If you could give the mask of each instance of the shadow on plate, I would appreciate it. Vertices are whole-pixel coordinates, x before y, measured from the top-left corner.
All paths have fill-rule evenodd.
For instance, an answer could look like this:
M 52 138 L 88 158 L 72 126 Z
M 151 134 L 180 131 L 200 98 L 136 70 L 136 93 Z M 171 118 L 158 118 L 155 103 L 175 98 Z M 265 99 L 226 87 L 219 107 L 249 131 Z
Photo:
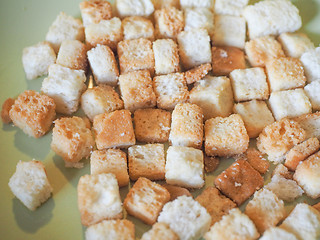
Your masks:
M 6 124 L 3 123 L 2 126 L 2 130 L 5 132 L 11 132 L 17 129 L 15 127 L 12 123 Z

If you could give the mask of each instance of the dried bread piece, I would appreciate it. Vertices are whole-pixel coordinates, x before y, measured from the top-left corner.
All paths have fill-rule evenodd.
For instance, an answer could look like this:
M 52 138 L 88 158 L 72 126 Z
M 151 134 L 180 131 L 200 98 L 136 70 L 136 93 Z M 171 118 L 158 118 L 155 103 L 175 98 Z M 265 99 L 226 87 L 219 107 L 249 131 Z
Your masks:
M 146 232 L 142 235 L 141 240 L 158 240 L 162 239 L 171 240 L 179 240 L 179 238 L 177 234 L 166 224 L 161 222 L 156 222 L 152 227 L 152 229 Z
M 191 84 L 197 82 L 205 77 L 208 73 L 208 72 L 212 70 L 212 67 L 210 63 L 205 63 L 207 64 L 201 64 L 201 65 L 191 69 L 185 72 L 185 76 L 187 84 Z
M 306 139 L 315 137 L 319 139 L 320 139 L 320 112 L 314 112 L 316 113 L 305 114 L 301 116 L 294 118 L 295 121 L 299 123 L 302 128 L 306 131 Z
M 215 0 L 215 2 L 214 9 L 216 14 L 226 15 L 241 16 L 244 8 L 248 4 L 249 0 Z
M 151 15 L 154 11 L 154 7 L 152 1 L 150 0 L 116 0 L 115 3 L 116 8 L 117 12 L 121 18 L 129 16 L 143 16 L 147 17 Z
M 181 8 L 186 9 L 184 8 L 195 7 L 203 7 L 211 9 L 213 9 L 214 5 L 214 1 L 212 0 L 180 0 L 180 2 Z
M 264 232 L 263 236 L 259 239 L 262 240 L 272 240 L 277 239 L 294 240 L 298 240 L 296 236 L 293 234 L 279 227 L 272 227 L 270 228 Z
M 108 20 L 112 18 L 112 6 L 109 1 L 101 0 L 91 0 L 87 1 L 84 1 L 79 4 L 80 12 L 81 10 L 81 15 L 83 22 L 84 27 L 86 27 L 93 23 L 96 24 L 100 22 L 102 20 Z
M 318 48 L 312 49 L 310 50 L 301 55 L 301 57 L 300 59 L 304 68 L 305 73 L 307 78 L 308 83 L 310 83 L 314 81 L 318 81 L 320 78 L 320 47 L 316 47 Z
M 14 104 L 15 100 L 11 98 L 9 98 L 5 100 L 2 105 L 1 112 L 1 118 L 2 122 L 7 124 L 13 121 L 11 119 L 9 113 L 11 109 Z
M 122 25 L 124 37 L 124 40 L 136 39 L 140 38 L 144 38 L 148 39 L 152 41 L 154 40 L 154 27 L 152 21 L 146 18 L 139 16 L 129 16 L 131 17 L 127 17 L 122 20 Z
M 238 159 L 243 159 L 247 161 L 251 166 L 261 174 L 265 174 L 268 170 L 270 165 L 269 161 L 268 161 L 263 157 L 261 152 L 254 148 L 248 148 L 248 150 L 243 154 L 238 157 Z
M 310 101 L 312 106 L 313 111 L 319 111 L 320 109 L 320 95 L 318 94 L 320 91 L 320 81 L 314 81 L 308 84 L 304 87 L 304 90 Z
M 161 185 L 166 188 L 170 194 L 170 201 L 172 201 L 179 197 L 180 196 L 188 196 L 192 197 L 192 195 L 189 191 L 189 190 L 185 188 L 172 185 L 167 184 L 163 184 L 165 185 Z
M 174 7 L 178 9 L 180 8 L 180 0 L 152 0 L 154 7 L 156 10 L 161 9 L 163 8 Z

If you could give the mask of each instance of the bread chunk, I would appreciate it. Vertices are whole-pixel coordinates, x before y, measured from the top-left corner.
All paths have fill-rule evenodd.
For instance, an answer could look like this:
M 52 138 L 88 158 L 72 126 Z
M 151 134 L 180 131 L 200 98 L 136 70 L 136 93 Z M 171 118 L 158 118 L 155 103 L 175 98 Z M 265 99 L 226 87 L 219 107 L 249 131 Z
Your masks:
M 158 222 L 153 225 L 151 230 L 148 231 L 143 234 L 141 240 L 154 240 L 158 239 L 158 240 L 162 239 L 171 240 L 179 240 L 179 238 L 177 234 L 166 224 L 164 223 Z
M 312 205 L 312 207 L 319 211 L 320 211 L 320 203 L 319 203 Z
M 90 25 L 91 24 L 96 24 L 100 22 L 102 20 L 108 20 L 112 18 L 112 6 L 108 1 L 102 0 L 90 0 L 88 1 L 84 1 L 79 4 L 80 12 L 81 10 L 81 15 L 83 22 L 84 27 L 86 27 Z
M 199 81 L 205 77 L 208 73 L 208 72 L 212 70 L 212 67 L 210 63 L 205 63 L 207 64 L 201 64 L 201 65 L 191 69 L 185 72 L 185 76 L 187 84 L 192 84 Z
M 314 49 L 308 51 L 303 54 L 302 55 L 300 59 L 302 63 L 307 79 L 308 83 L 310 83 L 314 81 L 319 81 L 320 77 L 320 47 L 318 47 Z
M 129 16 L 131 17 L 127 17 L 122 20 L 122 25 L 124 37 L 124 40 L 136 39 L 140 38 L 144 38 L 148 39 L 152 41 L 154 40 L 154 27 L 152 21 L 146 18 L 139 16 Z
M 247 161 L 251 166 L 261 174 L 265 174 L 268 170 L 270 165 L 270 163 L 263 157 L 261 152 L 254 148 L 248 148 L 248 150 L 242 155 L 240 155 L 239 159 L 243 159 Z
M 279 239 L 294 240 L 298 240 L 296 236 L 293 234 L 279 227 L 272 227 L 270 228 L 264 232 L 263 236 L 259 239 L 262 240 L 270 240 Z
M 180 0 L 152 0 L 154 7 L 156 10 L 161 9 L 163 8 L 174 7 L 178 9 L 180 8 Z
M 181 8 L 186 9 L 184 8 L 199 7 L 203 7 L 211 9 L 213 9 L 214 5 L 214 2 L 211 0 L 180 0 L 180 2 Z
M 9 98 L 5 100 L 2 105 L 1 112 L 1 119 L 3 123 L 7 124 L 12 122 L 12 118 L 11 120 L 9 113 L 11 109 L 14 104 L 15 100 L 11 98 Z
M 300 56 L 307 51 L 314 49 L 314 45 L 311 40 L 310 40 L 306 34 L 298 32 L 290 33 L 292 32 L 285 32 L 287 33 L 283 33 L 278 37 L 278 41 L 282 44 L 282 47 L 285 53 L 288 57 L 298 58 L 302 57 Z
M 305 130 L 306 134 L 306 139 L 315 137 L 319 139 L 320 139 L 320 112 L 316 112 L 314 113 L 306 114 L 293 119 L 299 123 L 301 127 Z
M 172 201 L 181 196 L 188 196 L 192 197 L 192 195 L 189 190 L 185 188 L 172 185 L 167 184 L 163 184 L 165 185 L 161 185 L 166 188 L 170 194 L 170 201 Z
M 293 179 L 293 175 L 294 173 L 290 171 L 289 170 L 284 164 L 277 164 L 272 173 L 272 177 L 276 175 L 282 177 L 286 178 L 287 179 L 291 179 L 291 180 Z
M 215 2 L 214 9 L 216 14 L 224 15 L 241 16 L 244 8 L 248 4 L 249 0 L 215 0 Z
M 308 84 L 304 87 L 304 90 L 310 101 L 312 106 L 312 109 L 315 111 L 319 111 L 320 109 L 320 95 L 318 94 L 320 91 L 320 81 L 314 81 Z
M 205 155 L 204 158 L 204 169 L 206 173 L 210 173 L 215 171 L 218 167 L 220 163 L 220 158 L 213 156 L 210 157 Z
M 115 5 L 117 12 L 121 18 L 123 18 L 129 16 L 142 16 L 147 17 L 151 15 L 154 11 L 154 8 L 153 4 L 151 0 L 116 0 Z

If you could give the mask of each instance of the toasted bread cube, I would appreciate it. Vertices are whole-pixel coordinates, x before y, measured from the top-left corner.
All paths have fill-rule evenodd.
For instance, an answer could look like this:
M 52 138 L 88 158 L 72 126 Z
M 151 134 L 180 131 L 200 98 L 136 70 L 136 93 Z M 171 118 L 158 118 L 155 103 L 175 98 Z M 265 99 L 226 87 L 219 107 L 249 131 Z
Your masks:
M 210 157 L 205 155 L 204 158 L 204 169 L 206 173 L 209 173 L 215 171 L 218 167 L 220 163 L 220 158 L 213 156 Z
M 152 227 L 152 229 L 146 232 L 142 235 L 141 240 L 153 240 L 158 239 L 175 240 L 179 240 L 179 238 L 177 234 L 166 224 L 161 222 L 156 222 Z
M 99 150 L 107 148 L 126 148 L 135 144 L 135 138 L 131 116 L 130 111 L 126 110 L 116 110 L 116 111 L 109 113 L 100 114 L 94 117 L 93 123 L 93 127 L 95 134 L 95 139 L 97 147 Z
M 266 37 L 257 38 L 249 41 L 245 43 L 245 51 L 248 57 L 248 59 L 250 63 L 253 67 L 264 67 L 266 63 L 274 58 L 286 57 L 281 47 L 281 45 L 274 37 L 270 36 L 264 36 Z
M 236 207 L 236 204 L 228 198 L 221 194 L 219 190 L 217 188 L 213 187 L 207 187 L 195 200 L 199 202 L 202 206 L 206 208 L 211 217 L 211 226 L 220 221 L 224 215 L 228 214 L 228 213 L 231 209 Z
M 88 1 L 84 1 L 79 4 L 80 9 L 84 27 L 86 27 L 90 25 L 91 24 L 96 24 L 100 22 L 102 20 L 108 20 L 112 18 L 112 6 L 108 1 L 102 0 L 90 0 Z
M 56 106 L 56 112 L 64 114 L 71 114 L 77 111 L 79 106 L 80 100 L 81 95 L 86 88 L 85 81 L 86 83 L 86 76 L 84 70 L 75 70 L 55 64 L 54 64 L 49 67 L 49 73 L 48 77 L 44 79 L 42 83 L 41 92 L 45 94 L 54 99 Z
M 63 12 L 60 12 L 50 27 L 46 35 L 46 41 L 48 41 L 51 45 L 57 54 L 61 44 L 64 40 L 78 40 L 82 42 L 84 41 L 85 37 L 83 24 L 82 24 L 81 20 L 73 18 L 73 17 L 68 15 Z
M 158 76 L 154 78 L 153 83 L 154 92 L 155 92 L 157 100 L 157 106 L 160 108 L 168 110 L 172 110 L 178 103 L 182 103 L 186 101 L 188 99 L 189 93 L 186 83 L 185 77 L 183 73 L 170 73 L 172 74 Z
M 251 100 L 251 101 L 240 103 L 234 105 L 234 112 L 240 115 L 242 118 L 244 122 L 247 131 L 250 138 L 255 138 L 260 134 L 264 127 L 274 122 L 274 119 L 271 112 L 264 101 Z
M 218 116 L 225 117 L 229 116 L 232 112 L 232 108 L 234 104 L 233 97 L 232 87 L 231 86 L 230 79 L 226 77 L 215 77 L 208 75 L 203 79 L 197 82 L 194 87 L 190 92 L 190 102 L 199 106 L 203 109 L 204 117 L 205 120 Z
M 212 70 L 212 67 L 210 63 L 205 63 L 207 64 L 201 64 L 201 65 L 191 69 L 185 72 L 185 76 L 187 84 L 192 84 L 199 81 L 205 77 L 208 73 L 208 72 Z
M 218 156 L 223 157 L 235 155 L 243 153 L 247 150 L 249 143 L 249 137 L 245 128 L 244 122 L 239 114 L 233 114 L 228 117 L 218 117 L 209 119 L 205 123 L 205 151 L 208 156 Z
M 179 47 L 179 52 L 182 64 L 185 69 L 189 69 L 200 65 L 206 63 L 211 63 L 211 53 L 210 38 L 206 29 L 193 29 L 189 31 L 183 31 L 179 33 L 177 39 Z
M 203 152 L 200 150 L 189 147 L 175 146 L 170 146 L 167 151 L 167 156 L 165 168 L 166 170 L 165 176 L 167 184 L 170 184 L 190 188 L 201 188 L 204 184 L 204 176 L 203 171 L 204 167 Z
M 122 25 L 124 37 L 124 40 L 136 39 L 141 38 L 145 38 L 150 40 L 154 40 L 154 27 L 152 21 L 146 18 L 138 16 L 130 16 L 132 17 L 127 17 L 122 20 Z
M 103 45 L 107 45 L 109 47 L 114 51 L 116 51 L 117 45 L 123 38 L 123 33 L 120 19 L 116 17 L 114 17 L 108 20 L 101 20 L 99 23 L 91 24 L 85 28 L 85 35 L 87 44 L 91 47 L 95 47 L 99 44 Z
M 158 75 L 167 74 L 177 72 L 180 70 L 179 61 L 178 45 L 172 40 L 170 39 L 159 39 L 154 42 L 153 43 L 153 49 L 155 61 L 155 73 Z
M 154 11 L 154 7 L 153 4 L 151 0 L 117 0 L 115 1 L 116 5 L 115 4 L 117 12 L 121 18 L 122 18 L 130 16 L 142 16 L 147 17 L 151 15 Z
M 236 16 L 224 15 L 215 15 L 215 19 L 214 34 L 212 40 L 214 45 L 223 46 L 231 46 L 236 47 L 242 49 L 245 47 L 246 31 L 246 23 L 244 18 Z
M 144 177 L 153 180 L 163 180 L 165 176 L 165 163 L 164 144 L 148 144 L 144 145 L 136 145 L 128 148 L 128 159 L 129 171 L 130 179 L 135 181 L 140 177 Z
M 125 152 L 122 151 L 118 149 L 107 149 L 103 150 L 96 150 L 92 152 L 90 159 L 90 169 L 91 174 L 109 173 L 113 173 L 117 179 L 119 187 L 127 186 L 129 182 L 129 177 L 127 169 L 127 158 Z
M 319 81 L 320 77 L 320 47 L 318 47 L 314 49 L 308 51 L 303 54 L 302 55 L 300 59 L 304 68 L 305 73 L 307 78 L 308 83 L 310 83 L 314 81 Z
M 133 119 L 135 127 L 135 135 L 138 141 L 142 142 L 153 143 L 157 142 L 162 143 L 167 142 L 169 138 L 170 129 L 171 123 L 171 113 L 167 111 L 160 109 L 139 109 L 134 112 L 134 117 Z
M 241 16 L 244 8 L 248 4 L 249 0 L 215 0 L 215 2 L 214 9 L 216 14 L 226 15 Z
M 192 195 L 189 190 L 185 188 L 172 185 L 167 184 L 163 184 L 165 185 L 161 185 L 166 188 L 170 194 L 170 201 L 172 201 L 179 197 L 180 196 L 188 196 L 192 197 Z
M 204 207 L 203 207 L 196 201 L 191 197 L 181 196 L 171 202 L 168 202 L 164 207 L 158 218 L 158 222 L 165 223 L 179 236 L 179 239 L 193 240 L 201 238 L 209 229 L 211 220 L 210 216 Z
M 124 201 L 124 207 L 129 214 L 141 220 L 146 224 L 153 225 L 157 220 L 158 216 L 162 209 L 164 205 L 168 202 L 170 198 L 170 194 L 165 188 L 158 184 L 149 180 L 146 178 L 140 177 L 129 191 Z
M 9 116 L 15 126 L 19 127 L 22 131 L 28 135 L 33 137 L 38 138 L 44 135 L 49 131 L 56 114 L 55 110 L 56 106 L 53 99 L 45 95 L 42 95 L 32 90 L 26 90 L 18 96 L 11 108 L 9 112 Z
M 263 235 L 260 239 L 261 240 L 272 240 L 277 239 L 294 240 L 298 240 L 296 236 L 293 234 L 279 227 L 271 227 L 265 231 Z
M 5 100 L 2 105 L 1 112 L 1 118 L 2 122 L 7 124 L 12 122 L 12 118 L 11 120 L 9 113 L 11 109 L 14 104 L 15 100 L 11 98 L 9 98 Z
M 309 99 L 311 103 L 313 111 L 319 111 L 320 109 L 320 95 L 318 94 L 320 91 L 320 81 L 314 81 L 308 84 L 304 87 L 305 92 Z
M 56 55 L 55 52 L 51 46 L 48 42 L 41 42 L 37 44 L 23 49 L 22 61 L 27 80 L 31 80 L 44 75 L 48 74 L 48 69 L 50 65 L 55 63 L 56 59 Z
M 25 162 L 19 161 L 16 166 L 16 171 L 11 177 L 8 184 L 13 194 L 29 209 L 33 211 L 43 203 L 47 201 L 50 197 L 53 190 L 48 180 L 44 164 L 38 161 L 32 160 L 33 161 Z
M 315 113 L 303 115 L 293 119 L 299 123 L 301 127 L 305 130 L 306 134 L 306 139 L 315 137 L 319 139 L 320 139 L 320 112 L 315 112 Z
M 180 2 L 181 8 L 185 9 L 186 8 L 197 7 L 201 7 L 213 9 L 214 5 L 214 4 L 213 0 L 180 0 Z
M 316 204 L 312 205 L 312 207 L 313 207 L 319 211 L 320 211 L 320 203 L 319 202 Z
M 286 178 L 287 179 L 291 179 L 291 180 L 293 179 L 293 175 L 294 173 L 290 171 L 289 170 L 286 166 L 282 164 L 277 164 L 272 173 L 272 176 L 276 176 L 275 175 Z
M 176 105 L 172 113 L 172 118 L 171 129 L 170 133 L 169 138 L 170 143 L 174 146 L 181 146 L 199 148 L 199 150 L 202 146 L 203 136 L 203 112 L 201 108 L 195 104 L 185 103 L 181 103 Z
M 156 10 L 161 9 L 163 8 L 174 7 L 178 9 L 180 8 L 180 0 L 152 0 L 154 7 Z
M 261 152 L 254 148 L 248 148 L 248 149 L 244 154 L 239 156 L 238 159 L 243 159 L 247 161 L 251 166 L 261 174 L 265 174 L 268 170 L 270 165 L 269 161 L 268 161 L 263 157 Z
M 268 35 L 278 35 L 285 32 L 293 32 L 299 29 L 302 25 L 302 21 L 300 16 L 297 7 L 287 0 L 271 0 L 269 1 L 264 1 L 248 6 L 244 8 L 243 15 L 246 19 L 248 26 L 249 35 L 250 39 Z

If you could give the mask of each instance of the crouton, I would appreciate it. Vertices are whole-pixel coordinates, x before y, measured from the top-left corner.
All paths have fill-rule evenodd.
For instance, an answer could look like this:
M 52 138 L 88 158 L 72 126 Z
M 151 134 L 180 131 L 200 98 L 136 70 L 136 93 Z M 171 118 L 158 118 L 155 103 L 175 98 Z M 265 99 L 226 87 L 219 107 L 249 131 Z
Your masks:
M 278 41 L 282 44 L 282 47 L 286 55 L 290 57 L 296 58 L 300 58 L 302 54 L 306 52 L 307 51 L 314 49 L 314 45 L 311 40 L 310 40 L 306 34 L 298 32 L 290 33 L 292 32 L 285 32 L 287 33 L 283 33 L 278 37 Z
M 304 87 L 304 90 L 311 103 L 313 111 L 319 111 L 320 109 L 320 95 L 318 94 L 320 91 L 320 81 L 314 81 L 308 84 Z
M 117 12 L 121 18 L 129 16 L 142 16 L 147 17 L 151 15 L 154 11 L 154 7 L 152 1 L 150 0 L 117 0 L 115 5 Z
M 11 120 L 9 113 L 11 109 L 14 104 L 15 100 L 11 98 L 9 98 L 5 100 L 2 105 L 1 112 L 1 119 L 3 123 L 7 124 L 12 122 L 12 118 Z
M 158 239 L 175 240 L 179 240 L 179 238 L 177 234 L 166 224 L 165 223 L 157 222 L 152 227 L 152 229 L 146 232 L 142 235 L 141 240 L 153 240 Z
M 310 50 L 302 54 L 300 59 L 302 63 L 307 79 L 308 83 L 310 83 L 314 81 L 318 81 L 320 78 L 320 47 L 317 47 L 317 48 Z
M 109 1 L 101 0 L 90 0 L 88 1 L 84 1 L 79 4 L 80 12 L 81 10 L 81 15 L 83 22 L 84 27 L 86 27 L 90 25 L 91 24 L 96 24 L 100 22 L 102 20 L 108 20 L 112 18 L 112 6 Z
M 140 38 L 144 38 L 148 39 L 152 41 L 154 40 L 154 27 L 152 21 L 146 18 L 138 16 L 129 16 L 131 17 L 127 17 L 122 20 L 122 25 L 124 37 L 124 40 L 136 39 Z
M 201 64 L 201 65 L 191 69 L 185 72 L 185 76 L 187 84 L 192 84 L 199 81 L 205 77 L 208 73 L 208 72 L 212 70 L 212 67 L 210 63 L 205 63 L 207 64 Z

